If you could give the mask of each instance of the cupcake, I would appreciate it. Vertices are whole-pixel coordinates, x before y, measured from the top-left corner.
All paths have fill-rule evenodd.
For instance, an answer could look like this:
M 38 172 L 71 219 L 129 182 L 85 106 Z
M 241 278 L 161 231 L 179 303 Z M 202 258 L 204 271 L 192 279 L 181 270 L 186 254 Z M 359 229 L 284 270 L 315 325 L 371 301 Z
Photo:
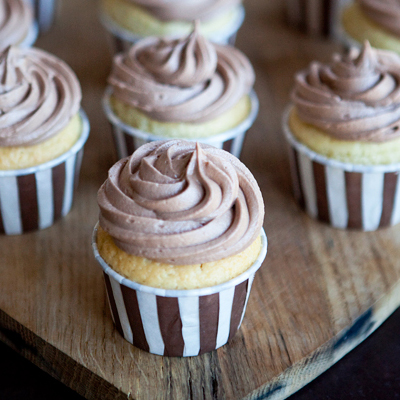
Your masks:
M 226 150 L 239 157 L 246 130 L 252 125 L 258 111 L 258 100 L 252 88 L 254 81 L 254 71 L 249 61 L 243 53 L 233 47 L 213 44 L 200 35 L 197 23 L 194 30 L 189 36 L 178 39 L 147 38 L 135 44 L 128 52 L 119 54 L 114 57 L 112 71 L 108 81 L 109 85 L 103 102 L 105 112 L 112 125 L 115 142 L 119 158 L 123 158 L 129 155 L 142 144 L 152 141 L 170 138 L 178 138 L 203 142 Z
M 152 142 L 143 145 L 131 156 L 117 162 L 109 171 L 108 178 L 97 193 L 100 210 L 99 222 L 93 237 L 94 252 L 103 269 L 112 313 L 117 328 L 127 340 L 140 348 L 155 354 L 175 356 L 192 356 L 216 349 L 224 344 L 234 335 L 242 320 L 254 275 L 266 255 L 266 238 L 262 227 L 264 212 L 262 196 L 254 177 L 238 159 L 223 150 L 208 145 L 178 140 Z
M 311 36 L 332 37 L 336 37 L 340 23 L 340 14 L 343 7 L 350 0 L 287 0 L 285 2 L 286 10 L 286 15 L 289 25 L 306 33 Z
M 215 42 L 225 44 L 234 44 L 236 34 L 244 19 L 245 12 L 240 0 L 197 0 L 193 1 L 179 0 L 166 1 L 162 0 L 101 0 L 101 21 L 110 34 L 114 51 L 119 52 L 126 51 L 132 44 L 145 37 L 152 36 L 170 36 L 179 37 L 189 34 L 192 29 L 192 21 L 198 18 L 201 22 L 201 31 L 206 37 Z
M 51 27 L 54 21 L 57 5 L 58 0 L 25 0 L 30 3 L 34 11 L 34 16 L 38 26 L 40 33 L 44 33 L 48 31 Z
M 31 7 L 23 0 L 0 0 L 0 51 L 11 45 L 25 47 L 31 47 L 37 38 L 38 30 L 33 18 L 33 13 Z
M 373 47 L 394 51 L 400 54 L 400 3 L 394 0 L 360 0 L 353 3 L 344 10 L 342 17 L 342 25 L 345 41 L 351 45 L 357 44 L 361 45 L 367 39 Z
M 52 225 L 55 220 L 67 214 L 71 208 L 74 187 L 79 169 L 83 145 L 87 139 L 89 127 L 87 119 L 80 109 L 81 91 L 79 83 L 74 73 L 63 61 L 41 50 L 33 48 L 26 49 L 9 47 L 0 54 L 0 107 L 2 111 L 0 121 L 0 232 L 7 234 L 19 234 L 32 230 L 42 229 Z
M 293 105 L 289 107 L 284 118 L 284 130 L 290 146 L 294 189 L 297 200 L 306 210 L 309 215 L 339 228 L 353 228 L 369 231 L 398 223 L 400 218 L 400 193 L 397 189 L 400 166 L 400 59 L 395 53 L 374 49 L 366 42 L 361 51 L 354 49 L 344 56 L 335 55 L 331 64 L 325 65 L 314 61 L 306 70 L 298 72 L 292 96 Z

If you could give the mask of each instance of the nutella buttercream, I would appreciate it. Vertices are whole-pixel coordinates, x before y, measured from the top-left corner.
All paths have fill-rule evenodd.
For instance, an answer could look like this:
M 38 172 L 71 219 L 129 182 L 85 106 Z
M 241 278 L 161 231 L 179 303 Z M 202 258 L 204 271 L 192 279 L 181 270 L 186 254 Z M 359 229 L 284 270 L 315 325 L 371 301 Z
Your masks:
M 399 37 L 400 35 L 400 3 L 396 0 L 359 0 L 360 7 L 367 16 L 372 20 L 385 29 Z
M 68 124 L 71 118 L 79 111 L 81 98 L 81 90 L 78 80 L 72 70 L 61 60 L 39 49 L 22 49 L 10 47 L 0 54 L 0 146 L 27 146 L 40 143 L 52 137 Z
M 27 35 L 33 23 L 33 13 L 31 9 L 24 0 L 0 0 L 0 49 L 3 49 L 10 45 L 16 45 L 22 42 Z
M 215 118 L 236 104 L 240 99 L 251 91 L 255 79 L 253 68 L 245 55 L 233 47 L 213 44 L 200 35 L 196 24 L 195 30 L 189 36 L 182 39 L 149 38 L 138 42 L 132 47 L 128 53 L 120 54 L 114 58 L 113 69 L 108 81 L 112 88 L 114 97 L 123 102 L 146 113 L 152 119 L 164 122 L 183 122 L 200 123 Z
M 264 211 L 263 202 L 260 190 L 254 178 L 247 168 L 237 159 L 225 151 L 204 144 L 175 140 L 148 143 L 140 148 L 129 158 L 120 160 L 110 169 L 108 178 L 98 192 L 98 201 L 100 209 L 100 226 L 113 238 L 116 245 L 125 252 L 161 262 L 177 265 L 195 264 L 218 260 L 239 253 L 245 249 L 259 236 L 263 221 Z
M 301 120 L 319 128 L 333 137 L 342 140 L 381 142 L 393 139 L 400 136 L 400 58 L 393 53 L 387 51 L 372 49 L 367 41 L 361 51 L 353 49 L 346 56 L 335 55 L 331 64 L 325 65 L 314 61 L 309 68 L 297 74 L 295 79 L 296 83 L 292 95 L 292 99 Z
M 137 4 L 146 9 L 151 14 L 164 21 L 174 21 L 178 20 L 185 21 L 192 21 L 195 19 L 205 20 L 213 18 L 240 4 L 242 0 L 193 0 L 189 1 L 185 0 L 171 0 L 166 2 L 165 0 L 130 0 L 132 3 Z

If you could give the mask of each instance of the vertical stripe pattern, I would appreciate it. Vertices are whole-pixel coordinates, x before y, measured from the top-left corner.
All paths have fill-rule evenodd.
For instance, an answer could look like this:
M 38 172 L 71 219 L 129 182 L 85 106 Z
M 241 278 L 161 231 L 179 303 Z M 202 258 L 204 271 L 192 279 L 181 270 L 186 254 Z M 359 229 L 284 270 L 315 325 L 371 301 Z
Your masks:
M 80 165 L 79 161 L 82 150 L 77 154 L 73 154 L 63 162 L 51 168 L 45 169 L 38 169 L 38 171 L 26 175 L 8 176 L 0 176 L 0 232 L 10 235 L 15 234 L 21 234 L 29 231 L 46 228 L 52 225 L 55 221 L 68 213 L 71 209 L 73 198 L 74 188 L 79 172 Z
M 137 291 L 117 282 L 112 276 L 104 275 L 110 308 L 117 330 L 131 343 L 141 349 L 154 354 L 170 356 L 193 356 L 214 350 L 225 344 L 234 336 L 240 325 L 247 303 L 253 277 L 219 293 L 203 296 L 175 297 L 165 297 Z
M 295 198 L 302 208 L 306 207 L 305 206 L 304 197 L 301 184 L 301 180 L 298 165 L 299 161 L 298 158 L 298 154 L 296 150 L 289 147 L 289 157 L 291 173 L 293 187 L 293 191 Z
M 286 14 L 288 22 L 292 26 L 305 32 L 310 35 L 315 35 L 327 37 L 334 34 L 340 19 L 340 12 L 343 4 L 350 0 L 286 0 Z
M 216 341 L 218 330 L 219 306 L 219 294 L 217 293 L 206 296 L 201 296 L 199 299 L 199 309 L 200 331 L 200 354 L 208 352 L 213 350 L 217 348 Z
M 111 123 L 115 148 L 116 150 L 118 159 L 126 158 L 132 154 L 137 149 L 141 146 L 152 141 L 152 139 L 145 139 L 132 135 L 130 132 L 124 131 L 124 128 Z M 211 145 L 217 148 L 223 149 L 229 152 L 239 159 L 241 152 L 246 132 L 242 132 L 235 137 L 224 141 L 215 141 L 210 138 L 198 139 L 199 142 Z
M 311 160 L 307 154 L 299 151 L 294 147 L 290 147 L 289 155 L 291 164 L 293 185 L 296 199 L 311 217 L 328 223 L 337 228 L 346 229 L 344 228 L 358 229 L 366 231 L 373 231 L 381 227 L 389 226 L 400 222 L 400 181 L 398 172 L 352 172 Z
M 108 300 L 109 305 L 114 324 L 115 324 L 116 328 L 121 335 L 125 335 L 123 333 L 121 322 L 119 318 L 119 316 L 116 303 L 111 285 L 111 281 L 107 274 L 103 273 L 104 277 L 104 278 Z

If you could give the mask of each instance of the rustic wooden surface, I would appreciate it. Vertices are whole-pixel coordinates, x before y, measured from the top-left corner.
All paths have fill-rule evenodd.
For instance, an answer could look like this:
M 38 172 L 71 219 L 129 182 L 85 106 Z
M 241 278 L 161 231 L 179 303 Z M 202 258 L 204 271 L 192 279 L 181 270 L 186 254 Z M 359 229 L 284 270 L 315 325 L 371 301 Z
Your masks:
M 86 146 L 80 183 L 72 213 L 45 231 L 11 237 L 0 236 L 0 339 L 88 399 L 226 398 L 283 399 L 313 379 L 357 345 L 400 305 L 400 226 L 371 233 L 339 231 L 309 219 L 295 204 L 291 194 L 289 168 L 285 145 L 280 128 L 280 116 L 288 100 L 294 71 L 304 67 L 313 59 L 328 60 L 331 51 L 341 49 L 338 45 L 308 38 L 286 28 L 283 22 L 282 1 L 247 0 L 247 18 L 238 36 L 237 46 L 246 52 L 256 68 L 257 80 L 255 88 L 260 100 L 260 113 L 246 140 L 242 158 L 254 174 L 262 189 L 266 207 L 265 228 L 269 241 L 268 255 L 255 280 L 242 328 L 228 346 L 203 356 L 185 359 L 153 356 L 132 347 L 114 329 L 106 300 L 101 271 L 92 256 L 90 238 L 98 213 L 96 193 L 114 159 L 110 130 L 102 113 L 100 102 L 110 65 L 106 36 L 98 21 L 95 0 L 63 0 L 56 26 L 49 35 L 38 40 L 37 45 L 65 59 L 77 73 L 83 88 L 83 105 L 91 122 L 91 135 Z

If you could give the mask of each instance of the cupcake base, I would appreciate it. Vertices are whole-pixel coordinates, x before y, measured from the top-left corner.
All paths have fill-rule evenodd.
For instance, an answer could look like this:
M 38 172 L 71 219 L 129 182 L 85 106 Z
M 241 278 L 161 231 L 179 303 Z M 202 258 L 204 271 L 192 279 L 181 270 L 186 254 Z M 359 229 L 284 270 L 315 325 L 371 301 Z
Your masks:
M 16 170 L 6 170 L 0 171 L 0 232 L 9 235 L 21 234 L 30 231 L 48 228 L 58 219 L 67 215 L 72 206 L 74 189 L 77 185 L 83 151 L 83 146 L 89 135 L 89 123 L 85 114 L 80 110 L 80 115 L 82 119 L 82 133 L 80 137 L 70 150 L 53 160 L 33 167 Z
M 284 121 L 284 132 L 289 145 L 289 150 L 293 187 L 296 200 L 307 213 L 311 217 L 330 224 L 334 227 L 344 229 L 356 229 L 366 231 L 373 231 L 379 228 L 394 225 L 400 222 L 400 163 L 384 165 L 369 166 L 346 163 L 327 158 L 315 152 L 296 140 L 289 128 L 287 123 L 290 110 L 288 109 L 285 114 Z
M 97 248 L 97 226 L 93 232 L 92 244 L 95 257 L 103 269 L 109 303 L 114 322 L 117 329 L 125 339 L 137 347 L 153 354 L 168 356 L 196 356 L 216 349 L 227 343 L 234 335 L 239 328 L 243 319 L 255 273 L 260 267 L 266 255 L 267 249 L 267 241 L 264 231 L 261 232 L 263 245 L 258 258 L 246 272 L 227 282 L 216 286 L 206 288 L 186 290 L 171 290 L 154 288 L 138 284 L 123 277 L 110 268 L 99 254 Z

